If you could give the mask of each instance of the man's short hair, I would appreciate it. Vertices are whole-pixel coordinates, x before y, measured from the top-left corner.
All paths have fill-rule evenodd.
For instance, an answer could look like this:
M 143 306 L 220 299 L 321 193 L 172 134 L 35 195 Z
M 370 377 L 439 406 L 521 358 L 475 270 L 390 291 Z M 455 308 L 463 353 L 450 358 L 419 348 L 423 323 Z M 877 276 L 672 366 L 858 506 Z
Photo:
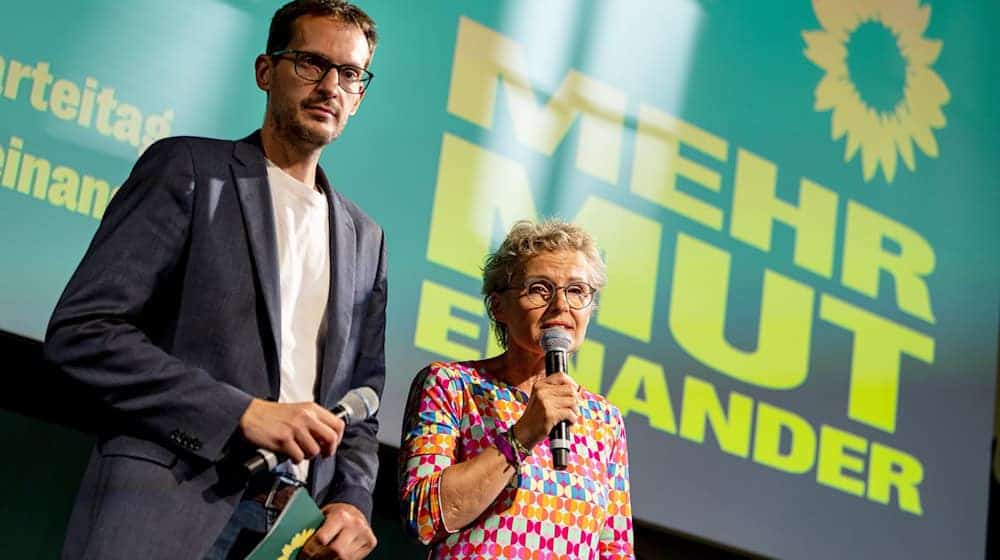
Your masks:
M 268 54 L 287 48 L 291 42 L 294 32 L 294 22 L 301 16 L 322 16 L 331 17 L 343 23 L 356 25 L 363 33 L 367 41 L 370 53 L 369 60 L 375 49 L 377 42 L 377 35 L 375 23 L 365 12 L 355 5 L 343 0 L 294 0 L 289 2 L 276 11 L 271 21 L 266 50 Z

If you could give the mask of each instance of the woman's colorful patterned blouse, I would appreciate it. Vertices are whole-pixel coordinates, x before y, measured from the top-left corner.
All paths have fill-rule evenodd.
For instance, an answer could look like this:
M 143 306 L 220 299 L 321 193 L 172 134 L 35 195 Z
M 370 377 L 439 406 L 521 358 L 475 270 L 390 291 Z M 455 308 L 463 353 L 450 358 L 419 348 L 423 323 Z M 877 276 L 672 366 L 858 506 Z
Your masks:
M 443 524 L 439 491 L 442 472 L 448 466 L 468 460 L 494 444 L 493 440 L 512 426 L 524 412 L 529 395 L 491 376 L 474 362 L 455 363 L 434 363 L 419 373 L 411 386 L 403 427 L 400 455 L 400 483 L 404 523 L 413 535 L 432 547 L 432 559 L 510 558 L 523 559 L 607 559 L 634 558 L 625 429 L 620 412 L 601 396 L 581 388 L 579 421 L 571 427 L 572 439 L 569 469 L 554 471 L 548 441 L 540 442 L 490 507 L 474 522 L 463 528 L 446 528 Z

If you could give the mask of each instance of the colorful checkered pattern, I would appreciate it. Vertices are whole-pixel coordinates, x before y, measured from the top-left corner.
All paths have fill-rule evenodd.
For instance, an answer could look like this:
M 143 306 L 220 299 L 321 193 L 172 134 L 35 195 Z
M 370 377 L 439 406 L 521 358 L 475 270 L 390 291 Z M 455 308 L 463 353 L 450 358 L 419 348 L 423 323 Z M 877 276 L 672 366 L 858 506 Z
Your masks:
M 403 428 L 400 458 L 401 503 L 404 520 L 410 533 L 432 547 L 432 559 L 634 559 L 626 439 L 621 413 L 601 396 L 581 389 L 579 421 L 573 425 L 570 464 L 566 471 L 554 471 L 548 441 L 538 444 L 491 506 L 474 523 L 451 534 L 443 525 L 439 489 L 443 469 L 475 456 L 491 445 L 494 437 L 510 428 L 524 412 L 529 395 L 492 377 L 475 362 L 449 363 L 437 362 L 420 372 L 411 387 Z

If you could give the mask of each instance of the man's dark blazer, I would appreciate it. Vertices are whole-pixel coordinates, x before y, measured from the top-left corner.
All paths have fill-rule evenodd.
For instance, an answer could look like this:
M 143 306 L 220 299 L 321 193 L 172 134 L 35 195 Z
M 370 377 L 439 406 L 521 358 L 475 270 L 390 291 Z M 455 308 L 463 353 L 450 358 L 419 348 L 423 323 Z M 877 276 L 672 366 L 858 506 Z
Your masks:
M 245 443 L 238 435 L 238 421 L 253 397 L 275 400 L 279 394 L 280 302 L 275 226 L 265 161 L 258 132 L 237 142 L 185 137 L 166 139 L 149 147 L 109 205 L 91 245 L 56 306 L 46 335 L 45 356 L 100 400 L 98 413 L 106 416 L 73 509 L 63 551 L 63 558 L 201 558 L 229 519 L 242 493 L 228 486 L 215 463 Z M 352 387 L 368 385 L 381 394 L 384 383 L 384 336 L 387 291 L 384 231 L 353 204 L 332 189 L 319 168 L 316 182 L 327 193 L 330 212 L 330 286 L 325 344 L 316 389 L 318 403 L 330 408 Z M 334 458 L 312 460 L 308 488 L 318 503 L 343 502 L 354 504 L 370 518 L 377 467 L 377 422 L 373 419 L 348 428 Z

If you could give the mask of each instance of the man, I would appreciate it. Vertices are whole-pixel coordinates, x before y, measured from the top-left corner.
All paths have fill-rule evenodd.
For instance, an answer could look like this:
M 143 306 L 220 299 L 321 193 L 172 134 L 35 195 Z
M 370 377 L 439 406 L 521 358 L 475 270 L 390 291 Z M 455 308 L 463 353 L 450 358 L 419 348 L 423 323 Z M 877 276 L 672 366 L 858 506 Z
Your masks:
M 105 421 L 75 503 L 63 552 L 63 558 L 240 558 L 267 529 L 281 503 L 302 480 L 327 517 L 307 547 L 345 559 L 364 557 L 376 544 L 369 523 L 377 464 L 376 421 L 347 426 L 328 410 L 351 388 L 369 385 L 380 394 L 384 383 L 384 335 L 386 292 L 385 239 L 378 225 L 330 187 L 318 163 L 323 147 L 337 138 L 362 101 L 371 76 L 367 70 L 376 42 L 374 23 L 362 10 L 342 0 L 294 0 L 277 11 L 271 23 L 267 49 L 255 62 L 256 82 L 268 94 L 263 127 L 240 142 L 195 138 L 171 138 L 149 147 L 109 206 L 94 239 L 56 307 L 46 336 L 45 355 L 98 398 Z M 235 489 L 220 465 L 258 447 L 290 458 L 262 480 Z

